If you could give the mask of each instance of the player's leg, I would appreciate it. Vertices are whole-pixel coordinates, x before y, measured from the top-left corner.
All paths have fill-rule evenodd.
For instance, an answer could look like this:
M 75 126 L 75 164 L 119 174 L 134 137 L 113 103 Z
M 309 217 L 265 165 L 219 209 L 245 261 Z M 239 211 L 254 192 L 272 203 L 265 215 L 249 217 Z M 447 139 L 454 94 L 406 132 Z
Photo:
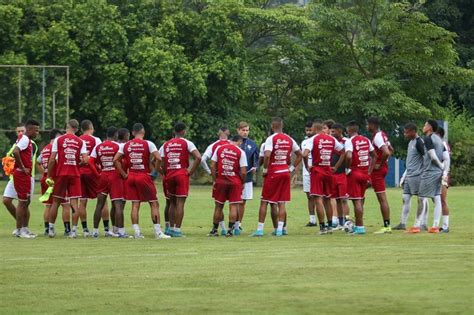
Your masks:
M 114 211 L 114 225 L 115 225 L 117 229 L 118 237 L 122 238 L 125 237 L 124 221 L 124 217 L 123 210 L 124 204 L 123 200 L 114 200 L 113 199 L 112 204 Z M 112 211 L 111 214 L 112 216 Z
M 87 222 L 87 209 L 88 199 L 84 198 L 80 198 L 79 201 L 78 210 L 77 212 L 73 214 L 73 226 L 72 231 L 77 233 L 77 226 L 80 218 L 81 222 L 84 237 L 85 237 L 89 236 L 89 232 Z
M 14 186 L 13 180 L 9 180 L 5 188 L 3 196 L 3 203 L 12 217 L 16 220 L 16 208 L 12 201 L 17 198 L 17 194 L 15 189 Z
M 131 218 L 132 227 L 134 231 L 134 237 L 137 238 L 144 238 L 143 234 L 141 232 L 139 225 L 139 218 L 140 202 L 138 201 L 132 201 Z
M 257 230 L 250 236 L 259 237 L 264 235 L 264 226 L 266 215 L 267 206 L 269 202 L 262 200 L 261 199 L 259 210 L 259 217 L 258 221 Z
M 278 226 L 278 205 L 275 203 L 271 203 L 269 204 L 270 206 L 271 214 L 272 224 L 275 232 Z M 265 212 L 266 214 L 266 210 L 267 206 L 265 206 Z
M 316 207 L 316 211 L 318 218 L 320 229 L 320 235 L 324 235 L 328 233 L 328 230 L 326 226 L 325 219 L 325 208 L 323 198 L 322 196 L 313 196 L 313 198 L 315 202 Z
M 235 224 L 236 222 L 236 227 L 240 229 L 240 226 L 244 216 L 245 212 L 246 203 L 246 199 L 243 199 L 243 201 L 241 204 L 237 204 L 236 206 L 238 210 L 237 211 L 237 218 Z M 246 186 L 244 190 L 248 188 Z M 230 211 L 230 205 L 229 207 L 229 213 Z M 245 192 L 244 193 L 245 195 Z
M 224 216 L 223 211 L 224 204 L 219 202 L 215 201 L 215 207 L 213 217 L 213 226 L 212 230 L 208 233 L 208 236 L 219 236 L 218 231 L 219 226 L 221 221 L 222 221 Z M 227 230 L 224 225 L 224 229 L 221 230 L 226 232 L 224 233 L 227 234 Z
M 71 232 L 71 209 L 69 201 L 64 201 L 61 203 L 62 209 L 62 219 L 64 227 L 64 234 L 65 236 L 69 236 Z
M 390 218 L 390 210 L 387 198 L 386 192 L 385 191 L 381 192 L 375 193 L 379 204 L 383 219 L 383 223 L 384 227 L 380 230 L 374 233 L 375 234 L 384 234 L 391 233 Z
M 309 216 L 309 222 L 305 225 L 308 227 L 312 227 L 317 226 L 315 210 L 315 205 L 313 197 L 312 199 L 309 192 L 310 191 L 306 192 L 307 201 L 307 205 Z
M 283 229 L 286 219 L 287 214 L 286 211 L 286 202 L 278 202 L 278 223 L 277 227 L 276 236 L 282 236 L 283 234 Z
M 170 221 L 170 213 L 169 215 L 170 207 L 170 202 L 169 197 L 165 197 L 165 207 L 164 211 L 165 225 L 165 233 L 166 235 L 170 235 L 170 226 L 171 228 Z
M 114 233 L 118 233 L 118 228 L 115 221 L 116 211 L 115 206 L 113 201 L 111 202 L 110 215 L 110 219 L 112 226 L 112 232 Z
M 61 202 L 63 199 L 58 198 L 60 197 L 53 197 L 52 205 L 51 206 L 49 212 L 49 229 L 48 233 L 50 238 L 56 237 L 55 236 L 55 231 L 54 226 L 57 216 L 58 208 L 61 203 Z
M 45 204 L 43 213 L 44 229 L 44 235 L 46 236 L 48 235 L 49 225 L 49 212 L 51 205 L 49 204 Z
M 92 237 L 97 238 L 99 237 L 99 226 L 102 215 L 103 209 L 106 204 L 107 200 L 107 196 L 106 194 L 100 193 L 97 197 L 97 201 L 93 219 L 93 230 Z
M 29 201 L 28 198 L 26 199 L 19 199 L 18 201 L 18 205 L 16 208 L 16 228 L 20 230 L 20 234 L 18 236 L 22 238 L 30 238 L 29 233 L 25 230 L 27 219 L 27 214 Z
M 433 197 L 432 199 L 434 204 L 433 219 L 433 225 L 428 230 L 429 233 L 439 233 L 439 226 L 442 212 L 442 208 L 441 195 L 435 195 L 434 199 Z
M 328 229 L 332 229 L 333 221 L 333 207 L 332 200 L 333 199 L 324 197 L 323 200 L 324 208 L 327 221 L 327 225 L 326 223 Z
M 151 218 L 154 226 L 155 236 L 156 239 L 166 239 L 171 237 L 169 236 L 164 234 L 161 229 L 160 215 L 159 210 L 159 204 L 157 200 L 156 200 L 149 202 L 151 213 Z
M 184 207 L 186 199 L 186 197 L 175 197 L 175 227 L 173 235 L 174 237 L 178 237 L 182 236 L 181 231 L 181 227 L 184 216 Z
M 11 198 L 3 196 L 3 203 L 5 207 L 6 207 L 8 211 L 15 220 L 16 218 L 16 208 L 13 203 L 14 198 Z
M 443 221 L 442 226 L 440 232 L 444 233 L 448 233 L 449 231 L 449 211 L 450 213 L 449 207 L 447 202 L 447 198 L 448 186 L 444 185 L 442 185 L 441 195 L 442 213 L 442 219 Z
M 110 232 L 109 227 L 109 223 L 110 215 L 109 208 L 107 203 L 106 201 L 102 209 L 101 216 L 104 228 L 104 231 L 105 235 L 114 236 L 108 232 Z
M 359 234 L 365 234 L 365 229 L 363 219 L 363 200 L 359 199 L 353 199 L 354 212 L 355 216 L 355 223 L 356 227 L 355 228 L 354 233 Z
M 238 226 L 236 225 L 236 221 L 239 217 L 239 209 L 241 209 L 240 205 L 237 203 L 229 203 L 229 220 L 227 233 L 226 237 L 232 237 L 233 235 L 233 231 L 238 230 Z
M 401 215 L 400 224 L 394 227 L 393 229 L 396 230 L 406 230 L 406 226 L 411 207 L 411 195 L 409 194 L 405 194 L 405 192 L 402 196 L 402 202 L 403 202 Z

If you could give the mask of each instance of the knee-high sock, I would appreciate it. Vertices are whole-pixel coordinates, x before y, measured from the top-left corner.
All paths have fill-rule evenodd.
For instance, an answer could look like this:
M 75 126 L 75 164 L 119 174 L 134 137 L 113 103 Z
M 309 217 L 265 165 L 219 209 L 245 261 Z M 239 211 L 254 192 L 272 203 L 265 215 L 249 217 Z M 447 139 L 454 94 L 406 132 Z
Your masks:
M 401 216 L 401 223 L 406 225 L 407 221 L 410 211 L 410 209 L 411 195 L 407 194 L 403 194 L 402 198 L 403 200 L 403 204 Z
M 421 225 L 427 226 L 428 219 L 429 215 L 429 198 L 424 198 L 426 201 L 424 205 L 423 217 L 422 215 L 421 219 Z
M 442 210 L 441 197 L 440 195 L 436 195 L 433 200 L 434 202 L 433 227 L 439 227 L 439 225 L 441 217 Z
M 419 207 L 415 221 L 414 227 L 420 227 L 422 223 L 422 221 L 425 216 L 425 212 L 427 212 L 429 203 L 428 198 L 421 197 L 421 207 Z

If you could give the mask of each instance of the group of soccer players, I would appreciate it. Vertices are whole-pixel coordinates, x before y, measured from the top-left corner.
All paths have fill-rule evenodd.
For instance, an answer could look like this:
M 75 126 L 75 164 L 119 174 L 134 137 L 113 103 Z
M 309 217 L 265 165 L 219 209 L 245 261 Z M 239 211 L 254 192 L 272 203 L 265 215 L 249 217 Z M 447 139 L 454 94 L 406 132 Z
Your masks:
M 41 188 L 43 194 L 45 234 L 52 238 L 56 236 L 55 222 L 60 205 L 66 236 L 76 238 L 80 219 L 84 236 L 99 237 L 99 225 L 102 218 L 106 237 L 143 238 L 139 223 L 140 203 L 149 203 L 155 238 L 160 239 L 183 236 L 181 229 L 189 190 L 190 178 L 201 165 L 213 180 L 212 196 L 215 202 L 212 229 L 208 235 L 233 237 L 241 233 L 246 201 L 253 199 L 253 180 L 258 167 L 262 166 L 263 182 L 257 229 L 251 236 L 264 236 L 264 226 L 267 209 L 270 204 L 274 236 L 288 235 L 286 205 L 291 199 L 291 175 L 303 161 L 303 188 L 308 200 L 309 222 L 306 226 L 319 226 L 321 235 L 330 234 L 333 229 L 342 230 L 350 222 L 348 200 L 352 200 L 355 218 L 354 227 L 348 230 L 351 234 L 366 234 L 363 221 L 365 192 L 369 185 L 373 187 L 379 203 L 384 227 L 375 233 L 382 234 L 391 233 L 390 210 L 385 190 L 385 177 L 388 171 L 388 159 L 394 152 L 386 134 L 380 130 L 380 120 L 376 117 L 367 118 L 367 127 L 372 139 L 359 135 L 359 123 L 352 121 L 344 126 L 331 120 L 314 120 L 305 125 L 306 137 L 300 147 L 293 138 L 283 132 L 283 119 L 276 117 L 271 120 L 271 134 L 259 148 L 249 137 L 250 125 L 244 122 L 239 123 L 236 135 L 231 136 L 228 127 L 219 128 L 217 141 L 209 145 L 202 156 L 194 144 L 186 138 L 186 125 L 178 122 L 174 127 L 174 137 L 167 141 L 158 149 L 154 143 L 145 139 L 145 127 L 139 123 L 134 124 L 131 135 L 128 129 L 107 128 L 105 142 L 94 136 L 93 122 L 86 120 L 80 123 L 74 119 L 68 121 L 64 135 L 60 130 L 54 129 L 49 133 L 51 141 L 39 153 L 33 140 L 38 136 L 40 127 L 38 121 L 30 120 L 17 128 L 18 138 L 11 151 L 15 164 L 11 179 L 6 187 L 3 202 L 16 221 L 15 236 L 22 238 L 36 238 L 29 228 L 29 206 L 33 192 L 35 164 L 42 171 Z M 414 226 L 407 232 L 418 233 L 425 228 L 431 233 L 449 232 L 449 211 L 446 200 L 450 162 L 449 148 L 443 140 L 443 129 L 438 127 L 436 121 L 428 120 L 423 127 L 424 141 L 418 136 L 416 124 L 408 123 L 404 128 L 405 137 L 409 140 L 406 171 L 402 177 L 403 193 L 403 206 L 401 222 L 395 229 L 406 229 L 411 197 L 418 194 L 418 209 Z M 153 171 L 159 172 L 163 178 L 163 191 L 166 201 L 164 213 L 166 227 L 162 232 L 156 187 L 150 175 Z M 87 226 L 87 200 L 97 198 L 92 233 Z M 131 203 L 132 236 L 125 233 L 124 212 L 126 201 Z M 429 198 L 434 201 L 434 218 L 432 228 L 427 228 Z M 224 204 L 229 203 L 228 226 L 224 222 Z M 111 201 L 111 210 L 107 205 L 107 196 Z M 18 198 L 18 206 L 14 206 L 12 200 Z M 440 229 L 441 212 L 444 223 Z M 76 136 L 80 129 L 82 136 Z

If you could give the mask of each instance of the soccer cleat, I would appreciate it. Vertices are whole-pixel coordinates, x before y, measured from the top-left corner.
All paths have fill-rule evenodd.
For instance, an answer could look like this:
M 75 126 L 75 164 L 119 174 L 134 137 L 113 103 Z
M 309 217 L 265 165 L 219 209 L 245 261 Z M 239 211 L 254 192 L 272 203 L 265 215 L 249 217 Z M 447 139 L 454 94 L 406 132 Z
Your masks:
M 428 231 L 428 229 L 427 225 L 423 224 L 422 226 L 421 224 L 421 230 L 424 231 Z
M 355 235 L 362 235 L 366 234 L 366 232 L 365 227 L 357 227 L 357 225 L 354 229 L 353 233 L 350 234 Z
M 156 233 L 155 236 L 156 239 L 168 239 L 172 237 L 168 235 L 167 235 L 162 232 L 158 232 L 160 233 Z
M 226 236 L 227 237 L 233 237 L 233 234 L 232 229 L 228 229 Z
M 338 224 L 333 230 L 340 231 L 344 230 L 344 226 Z
M 220 233 L 222 237 L 223 236 L 226 236 L 227 232 L 227 230 L 226 229 L 222 229 Z
M 324 228 L 319 231 L 319 235 L 327 235 L 328 233 L 328 229 L 326 228 Z
M 54 228 L 49 228 L 48 233 L 49 238 L 54 238 L 56 235 Z
M 93 232 L 92 234 L 92 238 L 96 238 L 95 239 L 99 238 L 99 233 L 97 232 Z
M 183 235 L 181 231 L 173 231 L 171 237 L 175 237 L 179 238 L 181 237 L 185 237 L 185 235 Z
M 75 231 L 71 231 L 68 237 L 69 238 L 73 239 L 77 238 L 77 232 Z
M 136 233 L 134 235 L 135 240 L 136 239 L 143 239 L 145 238 L 144 235 L 140 232 Z
M 264 235 L 264 234 L 263 230 L 257 230 L 250 235 L 252 237 L 263 237 Z
M 317 225 L 317 223 L 308 222 L 306 225 L 306 227 L 316 227 Z
M 19 238 L 28 239 L 35 239 L 36 237 L 36 235 L 28 233 L 28 231 L 21 231 L 18 236 Z
M 278 230 L 278 228 L 275 232 L 275 236 L 278 237 L 284 236 L 283 235 L 283 230 Z
M 374 234 L 379 234 L 377 235 L 386 234 L 391 234 L 392 232 L 392 231 L 391 227 L 384 227 L 382 228 L 378 231 L 374 232 Z
M 171 236 L 171 233 L 172 231 L 170 227 L 166 227 L 165 230 L 165 232 L 164 233 L 169 236 Z
M 48 229 L 46 229 L 43 234 L 43 236 L 48 236 L 49 232 L 48 234 Z
M 208 234 L 207 236 L 210 237 L 218 237 L 219 235 L 218 231 L 214 229 L 212 229 Z
M 437 234 L 440 232 L 439 229 L 439 227 L 432 227 L 428 229 L 428 233 Z
M 283 230 L 282 235 L 285 236 L 289 235 L 288 234 L 288 231 L 284 229 Z
M 447 228 L 440 228 L 439 231 L 441 233 L 449 233 L 450 232 L 449 227 Z
M 109 230 L 110 231 L 106 231 L 104 235 L 106 236 L 104 237 L 111 238 L 117 238 L 118 236 L 118 234 L 113 232 Z
M 421 232 L 421 231 L 420 227 L 414 227 L 416 226 L 412 227 L 405 232 L 405 233 L 412 234 L 417 234 Z
M 333 231 L 332 227 L 327 227 L 327 230 L 328 234 L 332 234 L 333 232 Z
M 88 231 L 90 230 L 84 229 L 83 232 L 83 237 L 88 238 L 86 237 L 91 237 L 92 235 L 93 234 Z
M 241 230 L 239 229 L 234 229 L 233 231 L 233 235 L 237 236 L 241 235 Z
M 401 223 L 396 226 L 392 228 L 394 229 L 392 230 L 406 230 L 406 224 L 403 224 Z
M 20 229 L 16 229 L 12 231 L 12 236 L 18 237 L 20 233 Z

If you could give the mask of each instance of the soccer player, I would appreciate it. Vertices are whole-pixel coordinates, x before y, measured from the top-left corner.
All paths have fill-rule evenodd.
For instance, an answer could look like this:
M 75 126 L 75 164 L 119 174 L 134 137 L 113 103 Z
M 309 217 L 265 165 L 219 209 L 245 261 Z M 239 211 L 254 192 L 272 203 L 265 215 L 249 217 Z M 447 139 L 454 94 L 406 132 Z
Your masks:
M 270 203 L 271 217 L 274 230 L 271 235 L 276 235 L 276 231 L 278 226 L 278 213 L 277 204 Z M 263 167 L 265 152 L 265 142 L 261 144 L 259 151 L 259 163 L 258 165 Z M 260 206 L 260 210 L 258 211 L 266 212 L 268 203 L 263 201 L 261 201 Z M 283 231 L 283 235 L 287 235 L 286 217 L 285 219 L 285 223 Z M 269 132 L 268 135 L 270 136 L 273 132 Z
M 77 233 L 77 224 L 80 216 L 84 237 L 91 236 L 87 226 L 87 205 L 88 199 L 93 199 L 97 198 L 97 187 L 98 179 L 95 171 L 94 172 L 89 164 L 81 163 L 80 167 L 81 181 L 81 187 L 82 195 L 79 201 L 79 208 L 77 212 L 73 214 L 73 222 L 72 233 Z M 89 120 L 83 120 L 81 123 L 82 136 L 81 134 L 80 138 L 85 144 L 87 153 L 89 156 L 95 147 L 103 141 L 93 135 L 94 131 L 93 123 Z M 104 226 L 108 221 L 108 208 L 105 209 Z M 105 229 L 108 230 L 108 225 Z
M 345 218 L 349 217 L 349 207 L 347 201 L 348 197 L 347 190 L 347 178 L 345 164 L 340 165 L 337 169 L 335 167 L 341 155 L 341 151 L 335 151 L 332 157 L 333 177 L 334 186 L 332 195 L 336 201 L 337 217 L 338 223 L 336 229 L 342 230 L 345 222 Z M 340 143 L 344 145 L 347 139 L 344 135 L 344 126 L 338 123 L 334 123 L 331 128 L 331 135 Z
M 349 199 L 353 202 L 355 217 L 355 225 L 353 233 L 357 235 L 366 233 L 363 221 L 363 216 L 364 210 L 363 205 L 363 201 L 365 197 L 365 193 L 371 173 L 375 164 L 375 157 L 374 148 L 369 139 L 363 136 L 359 135 L 359 126 L 355 121 L 351 121 L 346 125 L 346 130 L 349 138 L 345 143 L 345 153 L 346 167 L 350 170 L 347 179 Z
M 235 235 L 239 235 L 241 230 L 242 230 L 241 225 L 244 216 L 246 203 L 248 199 L 249 200 L 253 199 L 253 178 L 256 171 L 258 167 L 259 152 L 257 144 L 253 140 L 249 139 L 249 135 L 250 127 L 247 122 L 242 121 L 238 124 L 237 131 L 238 135 L 242 137 L 243 139 L 241 146 L 241 149 L 246 153 L 247 161 L 247 173 L 245 181 L 244 188 L 242 193 L 243 203 L 239 204 L 238 217 L 236 223 L 237 229 L 240 231 L 235 231 Z
M 93 171 L 98 179 L 97 192 L 98 192 L 97 201 L 94 217 L 94 228 L 92 236 L 95 238 L 99 238 L 99 231 L 98 229 L 104 206 L 106 205 L 108 195 L 113 205 L 115 218 L 114 224 L 118 229 L 118 234 L 108 230 L 108 226 L 104 221 L 105 237 L 125 237 L 125 232 L 123 218 L 123 203 L 124 197 L 123 184 L 123 180 L 119 173 L 115 169 L 113 160 L 120 148 L 120 144 L 116 142 L 117 138 L 117 128 L 110 126 L 107 130 L 107 140 L 97 145 L 92 151 L 89 162 Z M 98 175 L 96 168 L 96 163 L 101 171 Z
M 303 190 L 307 197 L 308 208 L 309 216 L 309 222 L 305 225 L 308 227 L 313 227 L 317 226 L 315 210 L 315 204 L 313 199 L 310 194 L 310 174 L 303 164 L 302 170 L 303 186 Z M 314 135 L 312 125 L 313 127 L 313 121 L 308 121 L 305 126 L 305 138 L 301 144 L 301 148 L 302 152 L 304 152 L 308 144 L 310 138 Z M 312 166 L 312 155 L 308 155 L 308 166 Z
M 393 149 L 385 132 L 380 130 L 380 119 L 377 117 L 369 117 L 367 120 L 367 128 L 373 137 L 372 141 L 377 159 L 376 160 L 373 171 L 371 174 L 371 183 L 378 200 L 383 220 L 384 227 L 374 234 L 384 234 L 391 233 L 390 218 L 390 210 L 386 194 L 385 179 L 388 172 L 388 160 L 393 152 Z
M 409 229 L 408 233 L 419 233 L 420 231 L 421 222 L 428 210 L 428 201 L 431 197 L 434 203 L 434 217 L 433 226 L 427 230 L 430 233 L 439 233 L 439 222 L 442 210 L 441 199 L 441 183 L 443 175 L 446 166 L 443 162 L 444 151 L 446 151 L 443 143 L 441 139 L 435 132 L 438 127 L 437 121 L 428 119 L 423 128 L 423 132 L 425 135 L 424 142 L 426 154 L 424 158 L 423 169 L 420 180 L 419 196 L 421 199 L 423 209 L 420 215 L 417 214 L 414 226 Z
M 20 136 L 13 151 L 13 155 L 15 160 L 15 168 L 13 172 L 13 183 L 18 199 L 18 205 L 16 208 L 16 227 L 19 232 L 16 236 L 28 239 L 37 237 L 28 230 L 28 213 L 31 200 L 32 190 L 32 173 L 34 165 L 33 160 L 33 148 L 32 139 L 35 139 L 39 133 L 39 123 L 34 120 L 28 120 L 25 125 L 26 132 Z
M 181 122 L 174 125 L 174 131 L 175 137 L 164 143 L 159 152 L 162 159 L 161 169 L 166 183 L 167 194 L 170 199 L 170 219 L 171 229 L 170 233 L 172 237 L 182 237 L 181 227 L 184 215 L 184 205 L 189 192 L 189 179 L 196 171 L 201 161 L 201 156 L 195 145 L 190 141 L 184 138 L 186 134 L 186 125 Z M 194 160 L 190 170 L 189 165 L 190 154 Z
M 40 153 L 38 157 L 37 162 L 39 167 L 42 171 L 43 175 L 40 182 L 41 184 L 41 190 L 42 196 L 49 187 L 46 181 L 48 177 L 48 169 L 49 159 L 51 155 L 52 145 L 56 138 L 62 135 L 61 131 L 57 129 L 52 129 L 50 132 L 50 143 L 45 146 Z M 65 236 L 69 236 L 71 229 L 70 219 L 71 211 L 68 199 L 64 201 L 61 205 L 63 210 L 62 214 L 65 231 Z M 45 206 L 43 217 L 44 217 L 45 236 L 49 235 L 48 234 L 49 228 L 49 220 L 50 210 L 52 203 L 53 199 L 51 195 L 50 195 L 49 199 L 43 202 Z
M 245 181 L 247 166 L 247 158 L 245 152 L 240 148 L 243 141 L 242 136 L 236 135 L 231 138 L 229 143 L 218 147 L 215 151 L 212 157 L 212 163 L 211 167 L 214 184 L 213 191 L 217 212 L 223 212 L 223 208 L 226 201 L 229 201 L 229 220 L 227 233 L 226 237 L 232 237 L 239 229 L 236 223 L 238 216 L 238 212 L 239 204 L 243 203 L 242 193 L 243 185 Z M 209 235 L 218 236 L 218 224 L 213 222 L 213 228 Z
M 53 185 L 53 201 L 50 209 L 49 228 L 48 234 L 50 238 L 54 238 L 56 234 L 54 226 L 57 217 L 57 213 L 59 205 L 69 199 L 73 214 L 78 211 L 78 199 L 82 196 L 80 176 L 80 171 L 79 169 L 80 163 L 87 163 L 89 158 L 85 144 L 80 138 L 75 135 L 79 128 L 79 121 L 72 119 L 67 123 L 66 130 L 66 134 L 54 139 L 51 150 L 51 154 L 48 163 L 48 178 L 45 182 L 49 185 Z M 77 234 L 72 231 L 69 237 L 73 238 L 77 237 Z
M 401 180 L 401 185 L 403 188 L 403 205 L 400 224 L 393 228 L 396 230 L 406 230 L 407 221 L 410 211 L 411 200 L 412 196 L 418 196 L 420 185 L 420 180 L 422 171 L 425 152 L 423 140 L 418 136 L 416 123 L 407 123 L 404 127 L 404 136 L 409 142 L 407 150 L 406 165 L 406 169 Z M 422 205 L 420 198 L 418 198 L 418 213 L 421 213 Z
M 261 203 L 259 214 L 259 220 L 257 230 L 251 235 L 258 237 L 264 235 L 263 231 L 267 204 L 277 204 L 278 214 L 278 222 L 276 236 L 279 237 L 283 235 L 283 229 L 286 217 L 286 203 L 291 200 L 291 174 L 301 161 L 302 155 L 298 144 L 289 136 L 283 133 L 283 120 L 278 117 L 273 117 L 271 126 L 274 133 L 265 140 L 265 152 L 263 170 L 264 181 L 262 190 Z M 297 156 L 293 166 L 291 164 L 291 157 L 293 152 Z
M 120 173 L 125 182 L 125 195 L 126 199 L 132 202 L 131 220 L 135 238 L 144 238 L 139 226 L 139 211 L 141 202 L 148 202 L 150 206 L 152 221 L 154 225 L 155 237 L 158 239 L 165 239 L 170 237 L 161 231 L 159 207 L 156 188 L 150 176 L 150 161 L 153 157 L 155 170 L 159 170 L 159 165 L 161 159 L 155 144 L 148 140 L 144 140 L 145 132 L 144 126 L 140 123 L 134 123 L 132 131 L 134 138 L 126 143 L 116 154 L 113 161 L 116 168 Z M 128 174 L 124 169 L 122 165 L 122 160 L 123 156 L 128 166 Z
M 328 212 L 333 214 L 332 218 L 328 218 L 328 222 L 330 219 L 332 223 L 332 228 L 336 228 L 338 224 L 338 217 L 336 216 L 337 212 L 333 210 L 338 208 L 337 207 L 337 203 L 335 199 L 336 198 L 323 198 L 325 209 L 329 209 Z M 323 122 L 323 132 L 327 135 L 331 135 L 331 131 L 332 127 L 335 123 L 336 122 L 332 119 L 328 119 L 324 121 Z
M 224 145 L 229 143 L 228 139 L 230 132 L 227 127 L 224 126 L 219 129 L 218 135 L 219 139 L 208 146 L 202 156 L 201 165 L 208 174 L 211 175 L 211 171 L 207 163 L 207 160 L 212 158 L 215 151 L 219 146 Z M 221 235 L 224 236 L 228 233 L 225 225 L 223 213 L 216 205 L 214 211 L 213 220 L 213 224 L 218 224 L 221 228 Z M 209 233 L 209 236 L 216 236 L 212 233 Z
M 442 183 L 441 193 L 442 213 L 442 217 L 443 221 L 442 226 L 440 229 L 440 233 L 449 233 L 449 209 L 447 201 L 447 194 L 450 182 L 449 174 L 451 159 L 451 149 L 448 142 L 445 138 L 445 131 L 443 127 L 438 127 L 436 132 L 443 141 L 445 149 L 445 159 L 443 163 L 445 164 L 445 169 L 443 174 Z
M 328 202 L 324 203 L 323 198 L 329 201 L 332 195 L 333 185 L 333 177 L 331 165 L 332 156 L 335 151 L 341 152 L 340 157 L 335 166 L 336 170 L 344 161 L 344 155 L 342 154 L 345 147 L 333 137 L 326 134 L 323 130 L 323 123 L 319 120 L 313 121 L 313 131 L 315 135 L 309 139 L 303 155 L 304 164 L 311 176 L 311 186 L 310 193 L 315 202 L 320 228 L 320 235 L 325 235 L 332 232 L 332 207 L 327 207 Z M 312 166 L 308 165 L 308 157 L 311 153 L 312 159 Z M 328 221 L 327 226 L 324 219 L 325 213 Z

